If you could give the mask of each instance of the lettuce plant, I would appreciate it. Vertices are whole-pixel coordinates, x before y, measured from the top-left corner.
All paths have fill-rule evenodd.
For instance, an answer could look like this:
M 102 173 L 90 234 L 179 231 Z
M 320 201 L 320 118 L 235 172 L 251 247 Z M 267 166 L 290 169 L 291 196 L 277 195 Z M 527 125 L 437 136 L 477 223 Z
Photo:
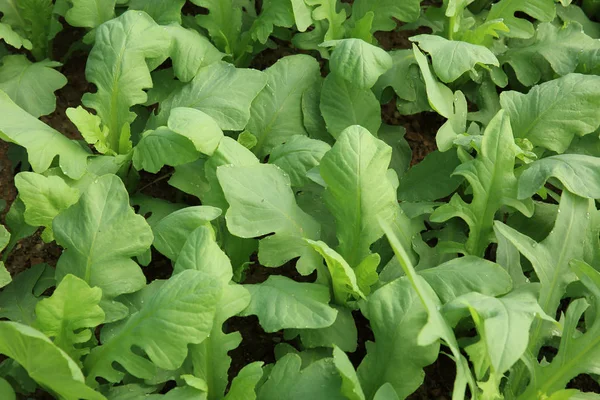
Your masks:
M 424 384 L 428 368 L 444 354 L 456 365 L 449 396 L 454 400 L 594 399 L 600 396 L 572 383 L 579 375 L 600 383 L 600 211 L 600 1 L 446 0 L 442 1 L 338 0 L 0 0 L 0 138 L 27 156 L 13 180 L 18 193 L 0 227 L 0 354 L 0 399 L 11 399 L 45 393 L 60 399 L 311 399 L 389 400 L 410 398 Z M 72 79 L 62 65 L 75 65 L 74 53 L 84 54 L 87 86 L 81 90 L 81 102 L 62 110 L 81 138 L 75 141 L 38 118 L 56 111 L 56 93 Z M 14 255 L 21 240 L 38 233 L 43 241 L 62 248 L 60 257 L 14 273 Z M 411 167 L 411 148 L 398 121 L 435 120 L 435 150 Z M 260 325 L 274 359 L 250 360 L 238 357 L 241 342 L 256 340 L 233 321 Z M 66 54 L 56 57 L 55 48 L 62 32 L 76 36 Z M 148 195 L 147 187 L 168 179 L 170 197 Z M 390 37 L 408 38 L 399 45 L 383 46 Z M 268 272 L 256 281 L 255 270 Z

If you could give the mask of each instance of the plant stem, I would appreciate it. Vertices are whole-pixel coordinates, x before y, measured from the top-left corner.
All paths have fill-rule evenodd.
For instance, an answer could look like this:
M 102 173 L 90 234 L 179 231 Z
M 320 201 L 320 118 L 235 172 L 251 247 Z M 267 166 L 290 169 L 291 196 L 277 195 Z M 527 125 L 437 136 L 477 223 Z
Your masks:
M 165 174 L 148 183 L 138 190 L 138 192 L 141 192 L 151 186 L 155 184 L 172 176 L 174 172 L 169 172 Z

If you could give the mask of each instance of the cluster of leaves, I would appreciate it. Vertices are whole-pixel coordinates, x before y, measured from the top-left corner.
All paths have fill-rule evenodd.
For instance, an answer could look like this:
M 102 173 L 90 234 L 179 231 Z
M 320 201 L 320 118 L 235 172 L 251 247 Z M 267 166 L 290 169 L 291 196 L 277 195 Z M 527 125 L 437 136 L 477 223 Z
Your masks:
M 332 0 L 192 0 L 192 11 L 183 11 L 185 0 L 0 0 L 0 58 L 0 138 L 26 151 L 28 164 L 14 177 L 18 193 L 0 230 L 5 262 L 17 242 L 43 228 L 42 238 L 64 248 L 55 268 L 40 263 L 12 278 L 0 262 L 0 353 L 9 357 L 0 364 L 0 397 L 6 400 L 41 389 L 61 399 L 405 399 L 423 383 L 424 369 L 445 352 L 457 363 L 452 399 L 597 399 L 600 395 L 565 388 L 578 375 L 600 376 L 600 211 L 600 23 L 600 1 L 541 0 L 449 0 L 426 6 L 418 0 L 356 0 L 350 4 Z M 85 33 L 69 52 L 89 51 L 84 74 L 96 91 L 83 94 L 81 106 L 65 110 L 84 140 L 73 141 L 38 119 L 56 109 L 55 92 L 67 83 L 52 55 L 53 40 L 66 23 Z M 256 315 L 265 332 L 282 331 L 286 341 L 275 346 L 275 364 L 249 363 L 230 381 L 230 351 L 239 346 L 242 336 L 228 327 L 230 317 Z M 436 134 L 437 150 L 413 167 L 403 128 L 382 123 L 381 105 L 393 100 L 401 116 L 434 111 L 447 120 Z M 141 194 L 139 170 L 157 174 L 167 165 L 172 189 L 198 198 L 197 205 L 174 203 Z M 309 282 L 275 274 L 259 284 L 243 284 L 252 254 L 268 269 L 292 264 Z M 431 31 L 409 37 L 413 48 L 386 51 L 378 45 L 374 32 Z M 285 56 L 263 71 L 247 68 L 259 53 L 288 43 L 301 54 Z M 353 313 L 365 316 L 374 336 L 358 366 L 346 355 L 357 350 L 358 333 Z M 143 270 L 153 270 L 152 248 L 171 260 L 173 276 L 148 282 Z

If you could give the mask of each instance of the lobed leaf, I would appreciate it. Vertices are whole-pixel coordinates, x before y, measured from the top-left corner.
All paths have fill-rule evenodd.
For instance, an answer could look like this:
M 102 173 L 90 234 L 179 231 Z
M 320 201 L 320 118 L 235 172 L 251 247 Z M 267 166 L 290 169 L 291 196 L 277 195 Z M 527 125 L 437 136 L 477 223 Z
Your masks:
M 382 236 L 383 232 L 375 222 L 379 218 L 391 221 L 397 211 L 395 188 L 386 173 L 391 159 L 392 149 L 383 142 L 375 138 L 364 127 L 352 126 L 343 131 L 336 143 L 321 161 L 320 172 L 327 185 L 324 196 L 324 201 L 336 220 L 337 236 L 339 243 L 338 251 L 353 269 L 370 253 L 370 245 Z
M 136 114 L 129 110 L 132 106 L 143 103 L 148 99 L 145 90 L 153 86 L 149 68 L 146 59 L 163 57 L 167 52 L 171 43 L 170 37 L 144 12 L 129 11 L 97 28 L 94 46 L 90 53 L 86 67 L 86 79 L 97 86 L 97 93 L 86 93 L 82 99 L 84 106 L 95 109 L 109 132 L 108 146 L 115 152 L 124 153 L 124 148 L 120 143 L 122 130 L 134 121 Z
M 509 114 L 516 137 L 529 139 L 534 145 L 543 147 L 558 153 L 563 153 L 576 135 L 581 136 L 594 132 L 600 125 L 600 115 L 595 110 L 600 101 L 600 77 L 577 74 L 570 74 L 534 87 L 526 94 L 513 91 L 506 91 L 501 94 L 500 101 L 502 108 Z
M 57 265 L 57 281 L 61 281 L 68 273 L 74 275 L 85 281 L 91 287 L 98 287 L 102 290 L 104 298 L 110 299 L 124 293 L 132 293 L 144 287 L 146 280 L 140 268 L 131 258 L 141 254 L 147 250 L 152 242 L 152 231 L 142 216 L 136 214 L 130 206 L 128 194 L 121 180 L 116 175 L 105 175 L 96 179 L 81 196 L 78 202 L 57 216 L 53 222 L 53 229 L 56 240 L 65 250 L 59 259 Z M 123 235 L 127 235 L 128 241 L 120 240 Z
M 460 217 L 469 225 L 470 231 L 465 247 L 468 254 L 481 256 L 492 240 L 494 219 L 496 213 L 501 207 L 506 205 L 516 209 L 525 215 L 529 216 L 533 214 L 533 202 L 529 199 L 522 201 L 517 200 L 517 180 L 514 174 L 515 157 L 517 153 L 508 116 L 505 112 L 501 111 L 493 119 L 484 132 L 481 150 L 478 154 L 476 159 L 460 165 L 453 173 L 465 177 L 471 185 L 473 192 L 473 200 L 468 204 L 456 193 L 449 202 L 440 207 L 431 215 L 431 220 L 435 222 L 443 222 L 454 217 Z
M 89 353 L 90 349 L 85 345 L 92 337 L 92 329 L 104 322 L 105 314 L 99 304 L 103 293 L 100 288 L 90 288 L 86 282 L 74 276 L 69 274 L 58 285 L 51 297 L 43 299 L 36 304 L 36 327 L 47 336 L 53 339 L 54 343 L 79 364 L 81 357 Z
M 188 345 L 202 343 L 208 336 L 212 329 L 215 311 L 222 290 L 221 286 L 216 284 L 216 279 L 202 272 L 194 270 L 186 270 L 172 277 L 156 290 L 140 309 L 121 324 L 117 332 L 90 353 L 84 363 L 87 374 L 87 383 L 96 385 L 96 378 L 101 377 L 111 382 L 119 382 L 124 378 L 124 371 L 114 368 L 114 363 L 118 363 L 128 372 L 134 376 L 144 379 L 152 379 L 157 367 L 169 370 L 174 370 L 181 366 L 188 353 Z M 142 356 L 133 350 L 133 346 L 143 350 L 148 358 Z

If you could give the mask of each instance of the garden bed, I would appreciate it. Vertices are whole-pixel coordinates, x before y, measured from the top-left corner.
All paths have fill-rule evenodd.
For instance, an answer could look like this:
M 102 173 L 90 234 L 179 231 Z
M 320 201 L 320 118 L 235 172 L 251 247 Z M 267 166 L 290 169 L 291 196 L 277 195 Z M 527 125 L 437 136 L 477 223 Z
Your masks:
M 92 2 L 47 4 L 35 12 L 17 0 L 15 10 L 0 4 L 0 40 L 0 136 L 0 223 L 0 248 L 6 247 L 0 279 L 0 398 L 131 399 L 346 399 L 592 399 L 600 395 L 597 367 L 600 295 L 600 112 L 600 2 L 532 0 L 530 6 L 510 0 L 457 2 L 281 1 L 184 0 L 171 2 L 130 0 L 88 11 Z

